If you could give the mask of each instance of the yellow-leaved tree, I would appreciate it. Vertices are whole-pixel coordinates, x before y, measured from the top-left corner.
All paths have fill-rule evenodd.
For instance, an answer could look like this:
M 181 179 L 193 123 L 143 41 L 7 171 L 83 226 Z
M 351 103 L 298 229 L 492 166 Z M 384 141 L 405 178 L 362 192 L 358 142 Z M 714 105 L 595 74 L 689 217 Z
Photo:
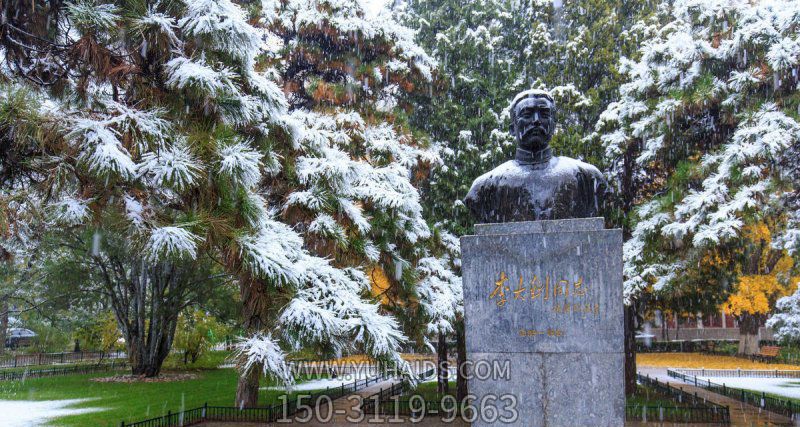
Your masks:
M 759 349 L 759 327 L 773 310 L 778 299 L 792 293 L 792 283 L 797 283 L 797 277 L 791 277 L 794 261 L 786 252 L 773 249 L 771 243 L 771 233 L 767 224 L 759 223 L 746 227 L 743 236 L 743 257 L 735 290 L 727 299 L 722 308 L 726 314 L 733 315 L 738 320 L 740 332 L 739 354 L 756 354 Z
M 189 309 L 179 315 L 175 336 L 174 348 L 183 353 L 183 364 L 195 363 L 200 355 L 212 348 L 214 345 L 222 341 L 229 330 L 227 326 L 219 322 L 214 316 L 199 309 Z
M 83 343 L 82 347 L 89 350 L 98 350 L 108 352 L 123 349 L 122 334 L 113 313 L 109 311 L 105 311 L 92 319 L 86 324 L 77 329 L 75 335 L 76 340 Z

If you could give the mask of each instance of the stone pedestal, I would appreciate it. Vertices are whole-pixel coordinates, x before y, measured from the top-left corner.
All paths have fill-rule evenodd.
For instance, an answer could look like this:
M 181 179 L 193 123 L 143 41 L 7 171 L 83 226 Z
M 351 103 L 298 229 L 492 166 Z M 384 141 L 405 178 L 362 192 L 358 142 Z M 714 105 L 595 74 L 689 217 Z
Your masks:
M 467 351 L 470 364 L 469 392 L 476 397 L 474 406 L 485 409 L 471 425 L 564 426 L 622 426 L 624 422 L 624 381 L 622 271 L 622 230 L 603 230 L 602 218 L 579 219 L 476 225 L 476 235 L 461 237 Z

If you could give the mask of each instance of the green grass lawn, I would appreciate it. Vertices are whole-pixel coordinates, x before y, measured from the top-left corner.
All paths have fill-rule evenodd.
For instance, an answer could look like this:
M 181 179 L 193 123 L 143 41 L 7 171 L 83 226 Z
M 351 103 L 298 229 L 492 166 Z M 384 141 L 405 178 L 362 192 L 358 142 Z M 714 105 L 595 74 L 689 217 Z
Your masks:
M 18 372 L 35 371 L 56 369 L 71 369 L 77 367 L 95 366 L 98 365 L 98 361 L 92 361 L 88 362 L 84 361 L 82 362 L 65 364 L 49 365 L 35 365 L 13 368 L 0 368 L 0 373 L 7 372 L 7 373 Z M 111 365 L 111 360 L 106 360 L 99 362 L 102 365 Z M 115 359 L 115 363 L 124 363 L 126 359 Z
M 646 386 L 639 384 L 637 387 L 636 393 L 632 396 L 626 396 L 626 405 L 633 406 L 669 407 L 679 407 L 694 406 L 689 402 L 679 402 L 675 399 L 664 395 Z
M 213 355 L 208 359 L 191 366 L 190 372 L 196 374 L 199 378 L 189 380 L 158 383 L 99 383 L 89 379 L 120 374 L 107 372 L 92 374 L 37 378 L 29 379 L 23 382 L 0 382 L 0 400 L 34 400 L 93 399 L 71 406 L 75 408 L 104 408 L 104 411 L 62 417 L 52 420 L 50 425 L 59 426 L 81 426 L 114 427 L 119 426 L 120 421 L 132 422 L 163 415 L 169 410 L 173 412 L 201 406 L 206 402 L 210 405 L 227 406 L 234 406 L 234 399 L 237 382 L 237 372 L 233 369 L 201 369 L 207 367 L 214 366 L 219 355 Z M 281 390 L 260 390 L 259 405 L 265 405 L 279 403 L 278 397 L 286 393 Z M 269 385 L 266 380 L 262 380 L 262 386 Z
M 215 369 L 221 365 L 228 363 L 231 356 L 231 352 L 221 351 L 211 351 L 202 354 L 195 363 L 183 364 L 183 356 L 180 354 L 170 354 L 165 361 L 163 365 L 164 370 L 204 369 Z
M 404 398 L 409 398 L 414 395 L 420 395 L 427 401 L 441 401 L 442 395 L 439 394 L 437 390 L 437 382 L 434 381 L 419 383 L 417 387 L 404 394 Z M 456 396 L 456 381 L 449 381 L 448 395 Z

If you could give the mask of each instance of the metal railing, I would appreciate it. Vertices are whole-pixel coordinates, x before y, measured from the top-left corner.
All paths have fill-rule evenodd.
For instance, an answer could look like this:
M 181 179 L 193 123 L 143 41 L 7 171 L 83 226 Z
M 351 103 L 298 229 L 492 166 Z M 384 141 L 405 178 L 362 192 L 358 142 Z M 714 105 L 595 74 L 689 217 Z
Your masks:
M 639 405 L 631 404 L 626 406 L 626 419 L 632 421 L 646 421 L 697 423 L 711 423 L 730 424 L 730 413 L 729 408 L 685 391 L 681 388 L 676 387 L 645 375 L 637 374 L 637 381 L 660 395 L 667 397 L 681 405 L 669 406 Z
M 401 416 L 408 416 L 415 417 L 427 414 L 452 415 L 454 410 L 457 415 L 468 409 L 459 406 L 454 398 L 447 399 L 443 396 L 441 400 L 429 401 L 424 399 L 420 396 L 417 398 L 411 397 L 401 400 L 399 396 L 409 392 L 409 383 L 403 382 L 394 385 L 386 389 L 382 389 L 378 392 L 365 398 L 362 402 L 361 410 L 364 415 L 383 415 L 396 417 Z M 438 373 L 436 368 L 432 368 L 417 376 L 418 382 Z
M 708 407 L 650 406 L 626 405 L 625 410 L 626 421 L 657 422 L 691 423 L 730 424 L 729 414 L 726 407 L 724 413 L 715 411 L 714 409 Z
M 800 378 L 800 370 L 763 370 L 741 369 L 704 369 L 706 368 L 694 369 L 681 368 L 672 370 L 687 375 L 705 377 L 737 377 L 760 378 Z
M 400 382 L 392 385 L 388 388 L 385 389 L 381 388 L 378 392 L 368 396 L 362 400 L 361 407 L 362 414 L 376 414 L 376 408 L 379 408 L 383 402 L 396 395 L 400 395 L 409 390 L 409 383 L 405 381 Z M 425 379 L 436 373 L 436 368 L 432 368 L 416 376 L 416 380 L 420 381 Z
M 126 353 L 121 351 L 109 352 L 95 351 L 97 352 L 73 352 L 51 353 L 42 353 L 22 354 L 4 357 L 0 357 L 0 368 L 12 368 L 29 366 L 44 365 L 66 364 L 71 363 L 79 363 L 83 361 L 87 361 L 111 359 L 117 359 L 126 357 Z
M 83 374 L 108 371 L 127 367 L 127 361 L 118 362 L 112 359 L 111 363 L 101 363 L 89 365 L 70 366 L 59 368 L 31 369 L 27 369 L 23 371 L 16 371 L 8 372 L 0 371 L 0 381 L 17 381 L 29 378 L 78 374 Z
M 202 422 L 211 421 L 229 422 L 233 421 L 266 423 L 286 420 L 290 417 L 307 408 L 313 408 L 352 393 L 360 389 L 392 377 L 390 373 L 385 372 L 378 376 L 355 381 L 338 387 L 330 388 L 303 397 L 310 402 L 287 401 L 267 407 L 243 408 L 219 406 L 208 406 L 207 402 L 204 406 L 173 413 L 169 411 L 166 415 L 130 423 L 121 420 L 120 427 L 165 427 L 188 426 Z
M 746 390 L 728 387 L 724 384 L 715 383 L 709 380 L 700 379 L 696 376 L 682 373 L 672 369 L 668 369 L 667 372 L 670 377 L 675 378 L 700 388 L 735 399 L 747 404 L 772 412 L 794 419 L 796 414 L 800 414 L 800 405 L 788 398 L 784 398 L 772 396 L 767 396 L 765 392 L 760 393 Z
M 780 352 L 774 357 L 763 356 L 759 354 L 748 355 L 744 354 L 739 354 L 734 351 L 732 352 L 715 349 L 704 351 L 704 353 L 713 355 L 728 356 L 746 360 L 755 361 L 768 364 L 783 364 L 800 366 L 800 355 L 794 351 L 787 354 L 783 352 Z

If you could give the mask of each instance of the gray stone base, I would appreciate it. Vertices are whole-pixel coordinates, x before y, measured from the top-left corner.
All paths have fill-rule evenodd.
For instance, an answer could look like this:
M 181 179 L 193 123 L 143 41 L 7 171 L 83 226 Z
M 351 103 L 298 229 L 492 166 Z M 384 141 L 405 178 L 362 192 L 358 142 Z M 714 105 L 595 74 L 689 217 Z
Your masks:
M 476 235 L 461 237 L 467 354 L 475 369 L 469 380 L 469 392 L 476 397 L 474 404 L 481 413 L 472 426 L 505 425 L 563 427 L 586 426 L 622 426 L 624 422 L 624 382 L 622 268 L 622 230 L 604 230 L 602 217 L 567 220 L 476 225 Z M 498 409 L 505 422 L 495 418 Z M 511 420 L 513 409 L 518 415 Z
M 623 425 L 625 399 L 620 390 L 624 388 L 624 378 L 620 371 L 624 363 L 624 353 L 471 353 L 468 358 L 481 372 L 474 372 L 469 381 L 469 392 L 477 397 L 474 403 L 480 409 L 481 396 L 493 396 L 487 402 L 492 402 L 506 420 L 512 412 L 504 409 L 512 406 L 508 399 L 499 399 L 504 395 L 513 396 L 513 407 L 518 413 L 516 420 L 507 422 L 493 421 L 479 418 L 473 422 L 473 426 L 505 425 L 509 426 L 588 427 L 617 427 Z M 487 379 L 484 370 L 489 366 L 498 366 L 496 370 Z

